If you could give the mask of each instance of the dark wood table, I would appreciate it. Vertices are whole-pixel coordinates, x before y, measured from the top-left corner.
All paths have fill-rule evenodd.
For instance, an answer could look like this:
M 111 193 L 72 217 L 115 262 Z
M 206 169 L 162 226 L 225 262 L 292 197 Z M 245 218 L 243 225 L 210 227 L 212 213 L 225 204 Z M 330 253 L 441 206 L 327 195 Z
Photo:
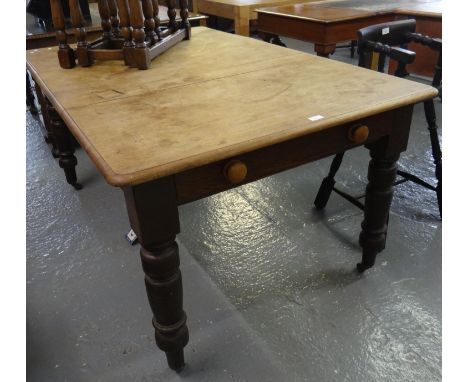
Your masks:
M 363 251 L 359 271 L 373 266 L 377 253 L 384 249 L 387 236 L 387 225 L 398 156 L 406 149 L 414 104 L 437 95 L 437 90 L 429 86 L 235 35 L 200 27 L 192 29 L 192 39 L 181 42 L 154 60 L 149 70 L 139 71 L 114 61 L 98 62 L 90 68 L 60 69 L 55 48 L 27 51 L 27 66 L 44 95 L 58 152 L 59 164 L 64 170 L 68 182 L 76 186 L 76 160 L 70 134 L 76 138 L 109 184 L 122 189 L 131 225 L 138 238 L 148 298 L 152 309 L 156 343 L 166 354 L 170 368 L 178 370 L 184 366 L 183 348 L 188 343 L 188 331 L 182 301 L 182 280 L 176 236 L 180 232 L 178 206 L 257 180 L 263 177 L 363 145 L 369 149 L 371 158 L 360 242 Z
M 337 43 L 357 39 L 356 31 L 367 26 L 404 18 L 415 18 L 417 23 L 416 32 L 440 38 L 442 34 L 442 0 L 328 0 L 324 1 L 257 9 L 258 15 L 258 30 L 268 34 L 284 36 L 297 39 L 315 44 L 315 51 L 318 55 L 327 57 L 334 52 Z M 408 65 L 407 70 L 412 73 L 432 77 L 438 56 L 436 52 L 417 44 L 410 44 L 409 49 L 414 50 L 418 58 L 415 63 Z

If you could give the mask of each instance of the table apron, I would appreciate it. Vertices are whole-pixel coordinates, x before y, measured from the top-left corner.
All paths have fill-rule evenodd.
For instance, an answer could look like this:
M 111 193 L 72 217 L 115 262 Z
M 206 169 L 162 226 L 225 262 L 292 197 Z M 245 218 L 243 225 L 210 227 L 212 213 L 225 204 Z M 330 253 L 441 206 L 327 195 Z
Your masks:
M 315 22 L 311 20 L 284 17 L 284 16 L 262 13 L 258 13 L 258 30 L 265 32 L 313 43 L 330 44 L 357 39 L 357 30 L 375 24 L 393 21 L 396 17 L 392 14 L 388 14 L 376 15 L 358 19 L 350 20 L 345 20 L 331 23 Z
M 363 144 L 369 144 L 393 133 L 400 131 L 401 127 L 397 127 L 395 123 L 398 119 L 398 114 L 404 107 L 340 125 L 260 149 L 179 173 L 174 176 L 178 203 L 180 205 L 206 197 L 245 184 L 255 181 L 264 177 L 314 161 L 359 146 L 359 145 L 349 140 L 348 135 L 349 128 L 363 124 L 369 126 L 369 137 Z M 224 167 L 233 160 L 239 160 L 247 166 L 247 176 L 243 182 L 236 184 L 230 183 L 224 175 Z

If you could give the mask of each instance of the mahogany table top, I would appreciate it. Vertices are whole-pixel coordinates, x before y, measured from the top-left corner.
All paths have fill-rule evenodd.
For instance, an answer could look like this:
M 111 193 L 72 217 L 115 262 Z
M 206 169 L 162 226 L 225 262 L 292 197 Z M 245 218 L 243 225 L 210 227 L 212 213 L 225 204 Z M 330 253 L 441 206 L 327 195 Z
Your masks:
M 302 136 L 371 115 L 418 102 L 436 95 L 438 91 L 429 86 L 350 65 L 265 43 L 257 40 L 229 34 L 202 27 L 193 28 L 193 39 L 178 44 L 154 60 L 148 70 L 131 69 L 120 62 L 108 61 L 97 63 L 93 67 L 66 69 L 59 68 L 56 47 L 27 51 L 27 66 L 64 121 L 110 184 L 117 186 L 138 184 Z
M 383 13 L 393 13 L 419 16 L 442 17 L 442 0 L 326 0 L 322 1 L 297 4 L 291 4 L 272 7 L 259 8 L 256 12 L 279 15 L 287 17 L 305 19 L 316 22 L 328 23 L 365 17 Z

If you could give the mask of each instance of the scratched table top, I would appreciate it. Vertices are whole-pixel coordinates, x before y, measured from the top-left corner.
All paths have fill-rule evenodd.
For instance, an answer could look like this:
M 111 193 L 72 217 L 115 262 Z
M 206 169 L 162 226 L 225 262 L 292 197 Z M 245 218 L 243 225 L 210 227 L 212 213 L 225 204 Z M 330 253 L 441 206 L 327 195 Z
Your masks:
M 104 61 L 87 68 L 60 69 L 58 62 L 56 47 L 27 51 L 27 64 L 34 77 L 77 139 L 110 184 L 117 186 L 137 184 L 217 161 L 391 109 L 421 101 L 436 95 L 437 91 L 431 87 L 407 80 L 265 43 L 257 40 L 229 34 L 201 27 L 193 28 L 192 39 L 178 44 L 154 60 L 149 71 L 129 68 L 120 62 Z

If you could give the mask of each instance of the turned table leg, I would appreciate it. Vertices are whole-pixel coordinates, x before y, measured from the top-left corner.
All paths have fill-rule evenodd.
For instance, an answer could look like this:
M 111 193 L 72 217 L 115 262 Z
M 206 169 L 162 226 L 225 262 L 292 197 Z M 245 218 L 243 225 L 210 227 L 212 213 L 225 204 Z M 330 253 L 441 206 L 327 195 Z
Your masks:
M 50 101 L 46 99 L 46 108 L 50 122 L 50 126 L 58 154 L 60 167 L 64 170 L 67 182 L 73 186 L 76 190 L 80 190 L 83 187 L 77 181 L 76 170 L 77 160 L 74 154 L 74 148 L 72 136 L 65 124 Z
M 46 136 L 44 137 L 46 142 L 52 145 L 52 149 L 51 152 L 54 158 L 58 158 L 59 154 L 57 148 L 53 135 L 50 119 L 47 108 L 47 104 L 46 99 L 41 90 L 40 86 L 36 84 L 35 87 L 36 94 L 39 102 L 41 112 L 45 130 L 46 130 Z
M 178 248 L 175 238 L 180 231 L 175 187 L 173 178 L 169 177 L 136 186 L 131 186 L 123 188 L 128 213 L 131 226 L 137 236 L 141 246 L 140 253 L 145 279 L 146 291 L 153 315 L 152 323 L 155 330 L 155 339 L 158 347 L 166 353 L 168 364 L 171 369 L 178 371 L 182 370 L 184 366 L 184 355 L 183 350 L 189 339 L 185 313 L 182 308 L 183 302 L 183 295 Z
M 393 184 L 395 180 L 397 172 L 397 161 L 401 152 L 406 150 L 411 123 L 413 109 L 413 105 L 409 105 L 396 110 L 394 116 L 392 130 L 389 135 L 371 143 L 365 146 L 370 150 L 371 159 L 368 170 L 368 183 L 366 190 L 364 213 L 364 219 L 362 223 L 362 230 L 360 234 L 359 241 L 362 248 L 362 261 L 357 266 L 358 271 L 362 272 L 374 265 L 377 254 L 382 251 L 385 247 L 390 208 L 393 196 Z
M 33 115 L 37 115 L 38 111 L 35 102 L 35 98 L 33 93 L 29 75 L 29 74 L 26 70 L 26 104 L 29 108 L 29 110 Z
M 369 164 L 368 175 L 368 184 L 366 190 L 364 217 L 362 224 L 362 231 L 359 238 L 359 241 L 362 248 L 362 262 L 357 265 L 358 270 L 361 272 L 373 266 L 375 262 L 376 255 L 384 249 L 386 240 L 388 217 L 393 194 L 393 184 L 396 179 L 398 154 L 387 156 L 377 147 L 371 148 L 371 160 Z

